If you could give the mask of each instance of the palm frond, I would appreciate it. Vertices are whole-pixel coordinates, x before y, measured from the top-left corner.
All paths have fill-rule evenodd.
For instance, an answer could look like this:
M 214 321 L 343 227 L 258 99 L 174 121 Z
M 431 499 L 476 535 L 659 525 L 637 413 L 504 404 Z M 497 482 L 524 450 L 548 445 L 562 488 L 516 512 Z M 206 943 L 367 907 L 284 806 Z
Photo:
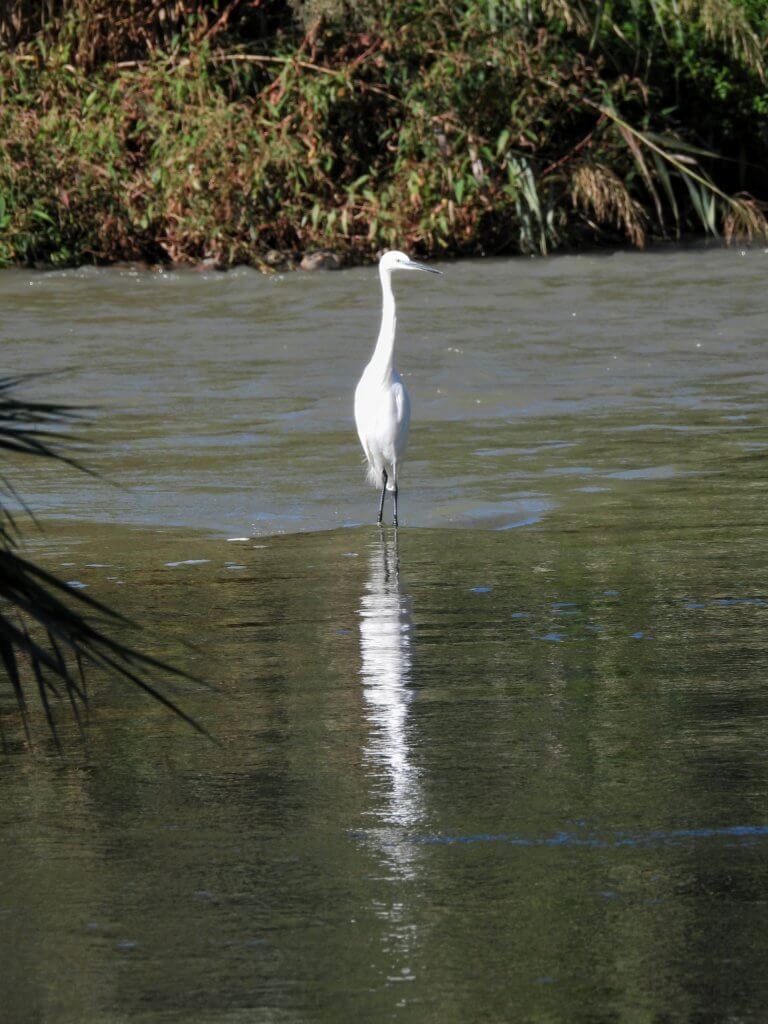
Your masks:
M 83 420 L 83 413 L 58 403 L 25 399 L 15 397 L 14 390 L 41 375 L 0 377 L 0 451 L 53 459 L 66 463 L 85 472 L 92 472 L 67 453 L 63 446 L 71 440 L 68 428 Z
M 87 709 L 89 703 L 83 671 L 83 664 L 99 667 L 119 680 L 133 684 L 172 711 L 198 731 L 207 735 L 207 731 L 148 678 L 148 673 L 158 672 L 174 678 L 198 682 L 191 675 L 147 654 L 142 653 L 115 639 L 109 629 L 133 624 L 106 605 L 71 587 L 14 551 L 0 549 L 0 656 L 27 734 L 29 696 L 26 692 L 24 664 L 31 668 L 37 696 L 47 718 L 54 740 L 57 736 L 50 697 L 61 698 L 57 683 L 62 685 L 77 720 L 80 708 Z
M 133 624 L 103 602 L 74 589 L 18 552 L 19 525 L 0 497 L 0 662 L 29 740 L 29 708 L 35 700 L 42 709 L 55 744 L 59 743 L 55 712 L 65 697 L 78 726 L 82 727 L 81 711 L 88 708 L 85 666 L 90 666 L 140 689 L 204 735 L 208 732 L 150 679 L 156 673 L 179 680 L 199 680 L 114 638 L 113 631 Z M 81 413 L 58 403 L 27 400 L 16 396 L 16 389 L 30 378 L 8 376 L 0 378 L 0 454 L 40 457 L 84 469 L 60 447 L 69 440 L 68 428 L 81 420 Z M 21 500 L 11 482 L 2 478 L 5 493 Z

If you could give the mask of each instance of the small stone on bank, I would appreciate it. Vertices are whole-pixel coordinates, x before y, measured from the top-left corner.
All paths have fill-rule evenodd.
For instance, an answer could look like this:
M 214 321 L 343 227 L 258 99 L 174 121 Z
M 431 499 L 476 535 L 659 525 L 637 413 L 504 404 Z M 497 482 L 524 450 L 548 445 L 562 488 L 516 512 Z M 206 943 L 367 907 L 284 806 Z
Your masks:
M 306 271 L 323 270 L 337 270 L 341 268 L 341 258 L 336 254 L 329 251 L 320 251 L 317 252 L 305 254 L 300 263 L 300 269 Z

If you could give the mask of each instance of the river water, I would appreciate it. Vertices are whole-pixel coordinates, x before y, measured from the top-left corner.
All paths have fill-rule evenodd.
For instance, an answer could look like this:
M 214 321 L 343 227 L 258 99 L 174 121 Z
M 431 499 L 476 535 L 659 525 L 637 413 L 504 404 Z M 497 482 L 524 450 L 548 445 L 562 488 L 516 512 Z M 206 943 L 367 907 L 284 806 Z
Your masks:
M 768 837 L 768 490 L 767 252 L 696 249 L 444 264 L 444 279 L 408 274 L 398 280 L 399 360 L 413 403 L 412 441 L 402 480 L 399 535 L 375 528 L 376 494 L 366 488 L 351 413 L 353 387 L 375 339 L 379 306 L 375 269 L 266 278 L 247 271 L 151 273 L 132 269 L 0 274 L 5 370 L 57 370 L 28 389 L 91 409 L 79 454 L 103 479 L 35 464 L 12 475 L 45 528 L 28 530 L 29 552 L 44 565 L 146 625 L 133 641 L 209 680 L 175 695 L 219 740 L 216 747 L 137 694 L 96 679 L 87 743 L 60 709 L 64 756 L 56 755 L 39 720 L 32 751 L 23 748 L 11 704 L 0 705 L 9 748 L 0 763 L 0 967 L 4 1021 L 68 1024 L 390 1021 L 764 1021 L 766 1004 Z

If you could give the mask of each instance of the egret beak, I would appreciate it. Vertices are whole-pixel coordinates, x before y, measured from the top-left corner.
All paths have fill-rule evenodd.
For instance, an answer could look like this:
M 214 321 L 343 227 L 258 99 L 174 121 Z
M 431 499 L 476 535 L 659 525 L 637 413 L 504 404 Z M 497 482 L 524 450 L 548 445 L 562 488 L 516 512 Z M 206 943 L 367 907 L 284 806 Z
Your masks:
M 436 269 L 412 260 L 403 266 L 406 269 L 413 269 L 440 275 L 442 276 L 442 272 Z

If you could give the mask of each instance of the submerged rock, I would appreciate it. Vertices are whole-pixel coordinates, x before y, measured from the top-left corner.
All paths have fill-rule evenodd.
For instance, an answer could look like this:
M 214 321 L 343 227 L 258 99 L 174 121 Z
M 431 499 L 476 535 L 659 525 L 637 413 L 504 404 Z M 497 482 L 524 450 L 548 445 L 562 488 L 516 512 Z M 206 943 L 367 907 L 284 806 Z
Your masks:
M 323 269 L 326 270 L 337 270 L 341 268 L 342 262 L 338 255 L 329 251 L 319 251 L 317 252 L 305 254 L 300 263 L 300 269 L 310 271 Z

